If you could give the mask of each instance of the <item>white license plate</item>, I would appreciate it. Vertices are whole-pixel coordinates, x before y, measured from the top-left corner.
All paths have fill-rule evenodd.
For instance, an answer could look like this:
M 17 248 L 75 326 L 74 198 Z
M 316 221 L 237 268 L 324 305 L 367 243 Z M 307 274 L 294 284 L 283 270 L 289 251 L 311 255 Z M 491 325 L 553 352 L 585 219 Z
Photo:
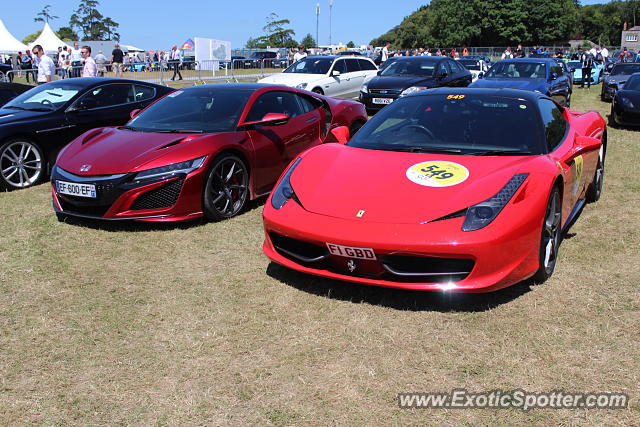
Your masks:
M 372 260 L 376 259 L 373 249 L 367 248 L 361 248 L 338 245 L 336 244 L 326 243 L 330 253 L 334 255 L 350 258 Z
M 373 98 L 373 100 L 372 100 L 374 104 L 391 104 L 394 100 L 395 99 L 389 98 Z
M 56 187 L 57 193 L 62 194 L 79 197 L 96 198 L 96 190 L 95 185 L 91 184 L 82 184 L 57 180 L 56 181 Z

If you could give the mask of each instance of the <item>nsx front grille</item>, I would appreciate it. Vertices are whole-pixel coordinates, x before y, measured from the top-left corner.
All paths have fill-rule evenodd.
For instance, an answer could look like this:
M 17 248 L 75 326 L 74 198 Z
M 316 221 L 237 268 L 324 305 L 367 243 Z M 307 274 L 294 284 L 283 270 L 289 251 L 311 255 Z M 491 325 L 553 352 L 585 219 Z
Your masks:
M 161 187 L 144 193 L 135 199 L 131 207 L 131 210 L 142 210 L 159 209 L 171 207 L 177 202 L 183 183 L 184 179 L 178 179 L 167 184 Z
M 440 283 L 455 282 L 463 280 L 470 274 L 475 264 L 473 260 L 467 259 L 430 257 L 405 254 L 376 254 L 378 260 L 363 260 L 331 255 L 325 245 L 314 244 L 272 232 L 268 235 L 276 251 L 282 256 L 298 264 L 310 268 L 329 271 L 347 276 L 360 277 L 396 282 L 415 283 Z
M 73 214 L 84 216 L 93 217 L 103 217 L 110 207 L 110 205 L 91 205 L 87 204 L 81 205 L 69 202 L 62 197 L 59 197 L 59 202 L 62 208 L 63 212 Z M 73 197 L 74 201 L 81 198 L 78 198 Z

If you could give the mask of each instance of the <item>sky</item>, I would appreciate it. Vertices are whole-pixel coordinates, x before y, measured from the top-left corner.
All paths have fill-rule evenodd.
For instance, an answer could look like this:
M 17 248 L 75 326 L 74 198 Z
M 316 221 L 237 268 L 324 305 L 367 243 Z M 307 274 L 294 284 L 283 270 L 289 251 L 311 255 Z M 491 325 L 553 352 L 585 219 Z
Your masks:
M 262 27 L 266 24 L 266 17 L 272 12 L 276 12 L 281 19 L 289 19 L 292 24 L 288 27 L 295 31 L 294 39 L 299 41 L 308 33 L 316 38 L 316 4 L 320 3 L 319 32 L 319 45 L 329 44 L 329 0 L 246 0 L 232 1 L 198 0 L 169 1 L 161 0 L 102 0 L 97 9 L 120 24 L 121 43 L 133 45 L 146 50 L 169 49 L 174 43 L 179 45 L 187 39 L 198 36 L 231 41 L 233 49 L 243 47 L 249 38 L 263 35 Z M 357 45 L 366 44 L 372 39 L 381 35 L 399 23 L 429 0 L 333 0 L 331 27 L 331 38 L 333 43 L 354 41 Z M 61 18 L 49 22 L 53 29 L 68 25 L 70 16 L 79 5 L 80 0 L 32 0 L 17 6 L 0 8 L 0 17 L 9 31 L 17 38 L 21 40 L 26 36 L 42 28 L 42 24 L 32 19 L 48 4 L 52 5 L 50 13 Z M 582 4 L 603 3 L 597 0 L 582 0 Z

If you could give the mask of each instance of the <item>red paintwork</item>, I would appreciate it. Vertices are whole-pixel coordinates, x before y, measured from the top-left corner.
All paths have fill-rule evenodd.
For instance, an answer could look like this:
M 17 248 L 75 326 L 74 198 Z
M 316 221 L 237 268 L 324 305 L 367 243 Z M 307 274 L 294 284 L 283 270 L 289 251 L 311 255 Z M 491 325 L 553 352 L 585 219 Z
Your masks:
M 550 191 L 557 179 L 562 179 L 562 225 L 566 222 L 571 211 L 578 201 L 584 199 L 595 172 L 599 148 L 582 154 L 584 160 L 582 177 L 577 184 L 572 167 L 576 136 L 586 135 L 601 140 L 605 129 L 604 122 L 598 113 L 580 114 L 566 110 L 564 114 L 570 125 L 564 144 L 551 154 L 536 156 L 473 156 L 394 152 L 360 149 L 337 144 L 326 144 L 303 153 L 301 162 L 291 175 L 291 184 L 302 206 L 291 199 L 279 211 L 273 208 L 269 199 L 265 205 L 263 214 L 266 236 L 262 249 L 270 259 L 289 268 L 324 277 L 377 286 L 428 291 L 487 292 L 510 286 L 533 275 L 539 266 L 538 254 L 542 225 Z M 274 248 L 269 236 L 271 231 L 321 246 L 327 243 L 373 249 L 379 255 L 397 253 L 441 257 L 474 259 L 476 265 L 466 279 L 454 283 L 415 283 L 397 282 L 351 276 L 305 266 L 280 255 Z M 465 217 L 431 222 L 492 197 L 517 173 L 529 173 L 528 178 L 493 222 L 479 230 L 464 233 L 461 229 Z M 407 179 L 405 173 L 410 166 L 428 160 L 444 160 L 464 165 L 471 172 L 467 181 L 451 187 L 435 188 L 417 185 Z M 360 210 L 366 210 L 362 218 L 355 217 Z
M 279 175 L 289 162 L 304 150 L 332 140 L 331 132 L 324 135 L 325 111 L 321 108 L 291 119 L 286 124 L 262 128 L 261 132 L 240 129 L 236 132 L 205 134 L 144 133 L 110 128 L 102 128 L 91 130 L 80 136 L 61 151 L 56 163 L 60 168 L 77 175 L 91 176 L 135 172 L 207 156 L 203 166 L 187 176 L 176 204 L 170 208 L 145 211 L 127 211 L 135 199 L 144 192 L 153 189 L 157 184 L 125 192 L 104 215 L 104 219 L 124 219 L 131 218 L 153 221 L 177 221 L 195 218 L 202 216 L 202 193 L 205 176 L 214 159 L 224 152 L 233 152 L 240 155 L 246 162 L 250 173 L 250 198 L 254 199 L 270 192 Z M 255 100 L 265 92 L 274 90 L 302 93 L 320 98 L 328 104 L 332 113 L 331 128 L 344 125 L 348 126 L 357 121 L 365 122 L 367 118 L 364 106 L 358 102 L 331 98 L 282 86 L 266 86 L 256 90 L 249 99 L 238 123 L 243 123 Z M 92 164 L 89 172 L 80 172 L 81 165 Z M 55 191 L 52 186 L 54 204 L 60 209 Z M 307 122 L 312 118 L 317 118 L 312 123 Z

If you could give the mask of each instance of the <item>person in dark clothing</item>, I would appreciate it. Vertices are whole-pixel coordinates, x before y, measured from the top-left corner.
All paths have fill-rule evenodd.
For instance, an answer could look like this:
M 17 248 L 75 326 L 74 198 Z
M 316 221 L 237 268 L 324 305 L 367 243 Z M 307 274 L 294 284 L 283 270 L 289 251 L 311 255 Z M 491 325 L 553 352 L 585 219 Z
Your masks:
M 36 77 L 35 72 L 31 69 L 33 69 L 33 59 L 30 50 L 26 50 L 25 54 L 21 57 L 20 61 L 21 61 L 20 67 L 22 70 L 26 70 L 26 77 L 27 83 L 30 83 L 30 76 L 35 84 L 36 82 Z
M 590 89 L 591 81 L 591 71 L 593 67 L 593 56 L 588 52 L 582 52 L 580 59 L 582 66 L 582 79 L 580 88 L 584 88 L 585 80 L 587 83 L 587 88 Z
M 112 67 L 116 77 L 122 77 L 122 69 L 124 54 L 120 48 L 120 44 L 115 44 L 114 48 L 112 52 Z

